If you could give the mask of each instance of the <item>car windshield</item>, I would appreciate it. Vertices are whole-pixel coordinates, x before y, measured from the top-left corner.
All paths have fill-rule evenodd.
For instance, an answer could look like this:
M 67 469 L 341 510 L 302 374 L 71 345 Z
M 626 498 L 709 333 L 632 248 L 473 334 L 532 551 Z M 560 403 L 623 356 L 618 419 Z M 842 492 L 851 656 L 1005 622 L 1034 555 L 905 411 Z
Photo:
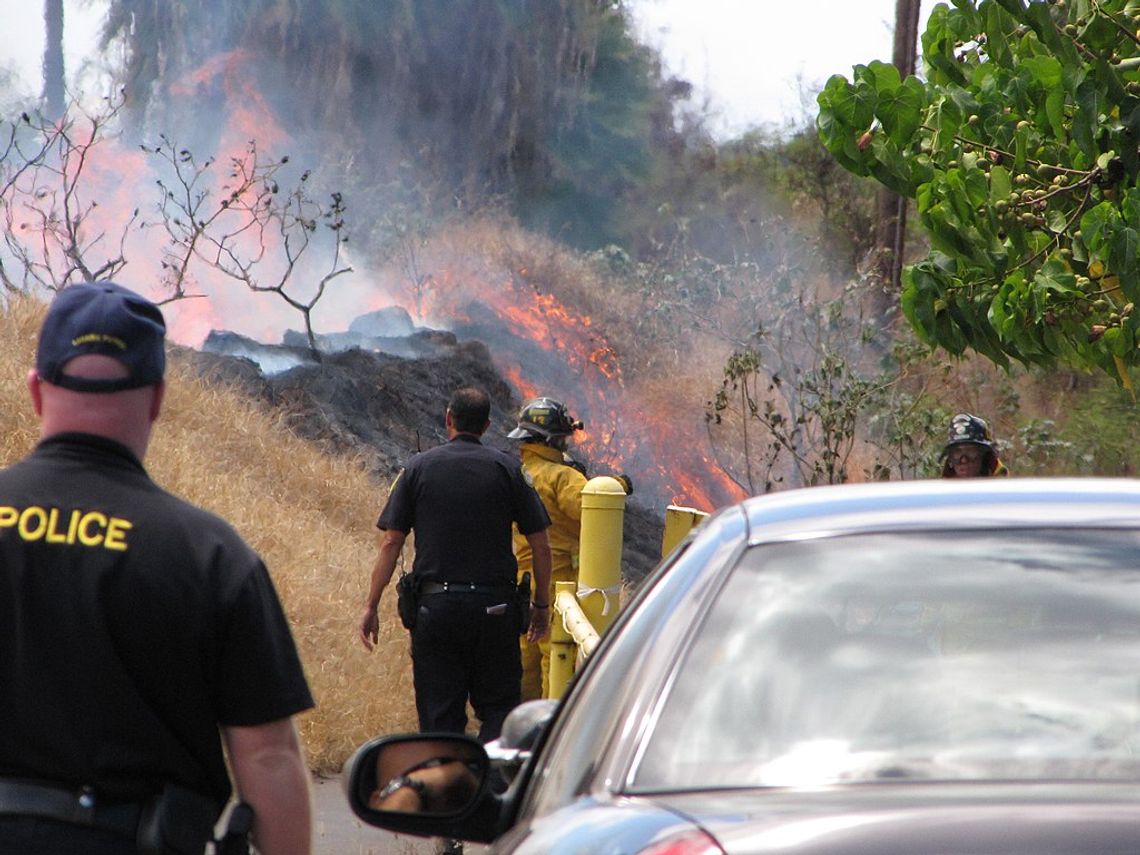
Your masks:
M 1140 774 L 1140 534 L 1109 529 L 906 532 L 865 534 L 754 546 L 742 556 L 678 666 L 628 780 L 632 792 L 754 786 L 801 786 L 894 780 L 1063 779 L 1137 780 Z

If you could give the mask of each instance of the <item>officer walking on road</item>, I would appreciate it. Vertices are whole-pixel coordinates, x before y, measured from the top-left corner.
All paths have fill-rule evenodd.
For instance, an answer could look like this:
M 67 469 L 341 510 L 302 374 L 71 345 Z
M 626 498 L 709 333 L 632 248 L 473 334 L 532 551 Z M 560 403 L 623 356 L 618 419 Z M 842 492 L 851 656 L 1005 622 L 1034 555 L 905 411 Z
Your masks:
M 0 852 L 27 855 L 120 855 L 124 853 L 203 852 L 231 792 L 230 768 L 237 797 L 254 810 L 253 841 L 262 855 L 304 855 L 312 850 L 309 775 L 292 717 L 313 704 L 284 614 L 263 562 L 225 521 L 161 490 L 141 464 L 164 398 L 164 319 L 157 305 L 111 282 L 72 285 L 58 292 L 45 317 L 28 386 L 41 427 L 41 441 L 28 457 L 0 473 Z
M 534 553 L 534 572 L 540 592 L 548 589 L 550 576 L 549 517 L 515 457 L 483 444 L 480 438 L 489 425 L 490 401 L 484 390 L 468 387 L 453 393 L 444 416 L 449 442 L 413 457 L 396 481 L 378 521 L 378 553 L 358 634 L 366 648 L 373 649 L 379 628 L 378 607 L 383 590 L 389 584 L 408 533 L 416 532 L 412 578 L 419 597 L 411 633 L 414 688 L 420 729 L 425 732 L 465 732 L 467 724 L 466 704 L 469 700 L 481 724 L 479 738 L 484 742 L 498 737 L 506 714 L 518 704 L 521 670 L 518 637 L 523 628 L 516 588 L 517 563 L 512 550 L 512 523 L 516 523 Z M 526 637 L 536 640 L 546 634 L 549 623 L 549 602 L 532 602 Z
M 536 587 L 535 603 L 550 604 L 557 582 L 577 582 L 582 508 L 582 491 L 588 482 L 586 476 L 567 456 L 568 439 L 583 426 L 581 421 L 572 418 L 564 404 L 549 397 L 539 397 L 526 403 L 520 411 L 517 427 L 506 436 L 519 442 L 522 465 L 543 502 L 551 519 L 549 536 L 552 558 L 551 584 L 545 589 Z M 523 668 L 522 697 L 524 701 L 549 696 L 550 641 L 546 638 L 537 642 L 521 638 Z M 532 552 L 525 538 L 516 532 L 515 545 L 520 574 L 533 571 Z

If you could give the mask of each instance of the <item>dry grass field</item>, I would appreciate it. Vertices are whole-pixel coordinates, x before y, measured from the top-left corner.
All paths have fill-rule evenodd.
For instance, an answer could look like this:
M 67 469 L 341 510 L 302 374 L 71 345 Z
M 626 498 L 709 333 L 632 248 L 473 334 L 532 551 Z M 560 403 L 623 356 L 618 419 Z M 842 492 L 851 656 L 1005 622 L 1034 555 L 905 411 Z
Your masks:
M 293 628 L 317 706 L 299 720 L 311 767 L 319 774 L 335 773 L 356 746 L 377 733 L 416 729 L 406 633 L 399 624 L 390 590 L 381 604 L 381 643 L 370 655 L 361 647 L 355 632 L 374 556 L 376 519 L 384 497 L 383 487 L 369 477 L 360 461 L 329 456 L 287 431 L 268 413 L 237 391 L 204 382 L 174 352 L 168 365 L 168 396 L 146 460 L 148 472 L 164 489 L 226 517 L 266 560 Z M 0 364 L 0 466 L 25 455 L 38 438 L 38 428 L 25 387 L 25 374 L 34 361 L 35 340 L 44 305 L 28 298 L 10 296 L 0 318 L 0 334 L 8 354 Z

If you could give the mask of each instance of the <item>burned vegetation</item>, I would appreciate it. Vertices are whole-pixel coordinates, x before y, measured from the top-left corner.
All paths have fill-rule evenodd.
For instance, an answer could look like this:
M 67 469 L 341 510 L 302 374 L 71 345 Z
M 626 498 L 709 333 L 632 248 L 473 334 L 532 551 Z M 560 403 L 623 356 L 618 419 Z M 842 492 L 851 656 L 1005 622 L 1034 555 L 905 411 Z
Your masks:
M 382 351 L 374 346 L 377 342 L 355 338 L 324 340 L 330 348 L 345 347 L 315 356 L 304 347 L 262 344 L 231 334 L 212 334 L 201 351 L 188 351 L 186 355 L 204 377 L 233 386 L 270 408 L 293 433 L 319 445 L 330 454 L 350 454 L 364 459 L 377 484 L 376 508 L 378 513 L 387 485 L 412 454 L 447 441 L 442 414 L 451 391 L 465 384 L 485 387 L 492 400 L 491 424 L 483 441 L 506 450 L 515 445 L 505 436 L 514 426 L 520 402 L 495 367 L 488 347 L 478 340 L 460 340 L 452 333 L 420 330 L 405 336 L 387 336 Z M 625 582 L 636 585 L 661 558 L 664 507 L 648 506 L 635 492 L 626 505 L 622 568 Z M 584 459 L 590 475 L 612 474 L 596 470 Z M 636 486 L 638 473 L 629 473 Z

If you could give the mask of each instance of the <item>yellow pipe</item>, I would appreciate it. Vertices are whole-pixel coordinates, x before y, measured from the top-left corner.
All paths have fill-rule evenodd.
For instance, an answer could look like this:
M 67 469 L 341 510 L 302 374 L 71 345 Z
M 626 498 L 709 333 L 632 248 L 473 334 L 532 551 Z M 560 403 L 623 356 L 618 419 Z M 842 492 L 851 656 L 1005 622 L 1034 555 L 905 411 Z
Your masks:
M 580 559 L 578 579 L 578 598 L 583 610 L 598 633 L 602 634 L 616 617 L 620 604 L 622 544 L 626 493 L 624 485 L 614 477 L 600 476 L 589 480 L 582 491 L 582 511 L 580 541 Z
M 690 531 L 706 519 L 709 514 L 693 508 L 671 505 L 666 508 L 664 533 L 662 547 L 662 557 L 667 556 Z
M 573 674 L 579 655 L 584 658 L 592 652 L 602 632 L 612 623 L 620 604 L 622 542 L 626 490 L 621 482 L 609 476 L 599 476 L 588 481 L 582 492 L 582 513 L 577 587 L 573 582 L 560 582 L 555 585 L 554 612 L 551 630 L 551 654 L 548 679 L 549 697 L 561 697 Z
M 549 697 L 560 698 L 564 693 L 574 672 L 579 649 L 583 658 L 593 652 L 599 640 L 599 635 L 589 621 L 577 600 L 575 582 L 557 582 L 553 605 L 554 611 L 551 629 L 551 654 L 549 672 Z

